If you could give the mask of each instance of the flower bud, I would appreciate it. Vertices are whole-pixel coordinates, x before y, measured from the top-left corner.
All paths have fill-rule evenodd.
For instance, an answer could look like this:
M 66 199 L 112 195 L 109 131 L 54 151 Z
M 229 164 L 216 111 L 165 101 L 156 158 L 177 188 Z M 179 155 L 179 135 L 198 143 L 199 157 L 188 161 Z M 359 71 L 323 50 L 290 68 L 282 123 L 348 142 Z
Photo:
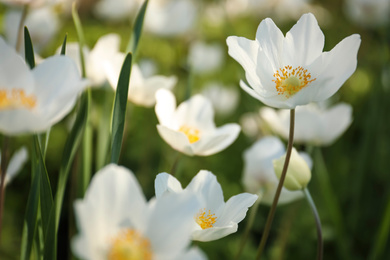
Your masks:
M 304 189 L 307 185 L 311 178 L 311 171 L 308 165 L 304 159 L 299 155 L 294 147 L 291 154 L 290 161 L 287 171 L 286 176 L 284 183 L 285 188 L 291 191 L 300 190 Z M 282 172 L 286 155 L 286 154 L 277 159 L 273 160 L 274 169 L 276 176 L 280 179 Z

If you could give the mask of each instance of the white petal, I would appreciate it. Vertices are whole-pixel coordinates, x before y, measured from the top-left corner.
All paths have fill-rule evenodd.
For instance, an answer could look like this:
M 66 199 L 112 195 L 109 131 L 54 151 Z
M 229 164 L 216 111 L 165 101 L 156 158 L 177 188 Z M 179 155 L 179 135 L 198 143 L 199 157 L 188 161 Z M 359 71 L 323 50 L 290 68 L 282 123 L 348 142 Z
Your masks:
M 352 121 L 352 106 L 344 103 L 339 103 L 341 104 L 336 105 L 327 111 L 324 115 L 324 121 L 326 130 L 324 131 L 326 134 L 323 139 L 323 144 L 327 144 L 327 145 L 332 143 L 345 132 L 350 125 Z
M 195 240 L 205 242 L 216 240 L 236 232 L 238 227 L 237 223 L 230 223 L 230 225 L 228 225 L 221 227 L 213 227 L 206 229 L 198 230 L 194 231 L 192 235 L 192 239 Z
M 186 188 L 186 190 L 191 191 L 199 195 L 208 205 L 205 205 L 206 209 L 212 212 L 216 212 L 224 203 L 224 201 L 222 189 L 216 178 L 216 176 L 209 171 L 201 170 L 191 181 Z
M 166 192 L 171 193 L 171 192 L 176 193 L 183 191 L 181 184 L 175 177 L 167 173 L 164 172 L 157 175 L 155 181 L 155 195 L 158 199 L 159 198 Z
M 248 71 L 254 73 L 255 73 L 256 59 L 257 59 L 258 51 L 260 47 L 257 41 L 249 40 L 243 37 L 229 36 L 226 41 L 229 49 L 228 50 L 229 55 L 237 61 L 243 67 L 246 72 Z
M 26 148 L 27 147 L 22 147 L 14 153 L 14 154 L 11 158 L 7 169 L 5 181 L 5 185 L 9 184 L 12 180 L 20 171 L 27 160 L 28 158 L 28 152 Z
M 206 260 L 207 258 L 207 256 L 197 247 L 192 247 L 192 248 L 176 259 L 174 260 Z
M 249 207 L 250 207 L 254 204 L 258 197 L 259 196 L 247 193 L 242 193 L 232 197 L 227 201 L 223 210 L 221 214 L 217 219 L 215 226 L 222 226 L 229 225 L 230 222 L 237 223 L 241 222 L 245 217 Z
M 319 27 L 316 19 L 313 14 L 309 13 L 303 15 L 299 20 L 291 29 L 286 35 L 284 43 L 284 55 L 283 57 L 285 65 L 290 65 L 294 67 L 303 66 L 312 63 L 315 59 L 321 55 L 324 45 L 324 35 Z
M 161 89 L 156 92 L 156 102 L 155 111 L 160 124 L 164 126 L 170 126 L 172 125 L 173 115 L 175 111 L 176 107 L 176 101 L 175 97 L 171 91 L 165 89 Z
M 160 135 L 164 140 L 166 142 L 174 149 L 186 154 L 190 156 L 194 156 L 194 152 L 190 143 L 187 137 L 184 133 L 173 130 L 165 126 L 161 125 L 157 125 L 157 129 Z
M 237 138 L 240 132 L 241 128 L 238 124 L 231 123 L 218 128 L 211 134 L 207 136 L 202 136 L 199 141 L 192 144 L 193 149 L 195 155 L 208 156 L 219 152 L 225 149 L 234 142 Z

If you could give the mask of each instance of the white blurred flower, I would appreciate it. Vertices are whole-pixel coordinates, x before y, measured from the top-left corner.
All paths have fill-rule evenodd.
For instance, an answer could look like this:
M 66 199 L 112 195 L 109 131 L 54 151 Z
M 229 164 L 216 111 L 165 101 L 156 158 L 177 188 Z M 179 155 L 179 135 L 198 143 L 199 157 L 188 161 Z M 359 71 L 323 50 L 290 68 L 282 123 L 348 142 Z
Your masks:
M 17 175 L 21 170 L 28 158 L 28 152 L 26 148 L 27 147 L 22 147 L 14 153 L 10 160 L 6 171 L 5 182 L 5 186 L 9 184 Z M 0 163 L 1 161 L 1 155 L 0 157 Z
M 124 59 L 124 54 L 119 52 L 120 42 L 120 37 L 116 34 L 108 34 L 99 38 L 92 50 L 90 50 L 85 46 L 83 52 L 85 61 L 86 75 L 90 81 L 92 86 L 97 87 L 101 86 L 105 83 L 107 79 L 106 72 L 106 65 L 115 62 L 118 56 Z M 81 73 L 81 66 L 79 50 L 79 43 L 67 43 L 66 50 L 66 55 L 72 58 L 76 63 L 78 67 Z M 57 53 L 60 53 L 61 46 L 57 49 Z
M 0 0 L 2 3 L 12 6 L 21 6 L 28 5 L 32 7 L 39 7 L 48 4 L 54 3 L 54 0 Z
M 59 31 L 61 23 L 59 18 L 52 6 L 46 6 L 44 7 L 35 9 L 31 9 L 28 13 L 24 24 L 28 29 L 30 34 L 34 49 L 38 54 L 44 49 L 57 33 Z M 18 9 L 11 9 L 6 12 L 4 20 L 4 26 L 5 34 L 6 38 L 11 45 L 15 46 L 17 41 L 19 24 L 21 19 L 22 14 L 22 10 Z M 24 34 L 22 34 L 22 47 L 24 42 Z M 24 48 L 21 48 L 21 53 L 24 53 Z
M 159 122 L 157 128 L 160 135 L 171 147 L 190 156 L 196 155 L 203 156 L 208 156 L 221 151 L 229 146 L 237 137 L 240 131 L 240 125 L 232 123 L 217 128 L 213 120 L 214 114 L 211 102 L 207 99 L 200 95 L 196 95 L 181 104 L 176 108 L 176 101 L 174 95 L 168 90 L 161 89 L 156 94 L 157 103 L 155 109 Z
M 196 213 L 193 220 L 193 226 L 192 239 L 200 241 L 210 241 L 219 239 L 237 231 L 238 225 L 245 217 L 248 208 L 252 206 L 259 196 L 247 193 L 243 193 L 233 196 L 225 203 L 221 186 L 218 182 L 215 175 L 208 171 L 201 170 L 192 180 L 184 190 L 189 191 L 194 193 L 199 196 L 201 202 L 200 206 L 196 209 Z M 179 181 L 174 177 L 167 173 L 159 173 L 155 180 L 155 189 L 157 200 L 164 198 L 165 195 L 173 193 L 182 194 L 183 190 Z
M 142 72 L 139 67 L 135 64 L 132 65 L 129 87 L 128 94 L 128 99 L 135 104 L 142 106 L 148 107 L 152 107 L 156 102 L 156 97 L 155 97 L 157 90 L 162 89 L 172 89 L 177 82 L 177 78 L 174 76 L 170 76 L 156 75 L 148 77 L 144 77 Z M 124 55 L 122 59 L 118 59 L 116 62 L 106 66 L 106 72 L 110 85 L 116 90 L 120 69 L 124 59 Z
M 246 191 L 254 193 L 262 193 L 261 202 L 268 205 L 272 204 L 279 181 L 275 174 L 273 163 L 273 160 L 278 159 L 286 153 L 284 144 L 277 138 L 272 136 L 268 136 L 259 140 L 246 150 L 245 149 L 243 157 L 244 159 L 243 182 Z M 282 188 L 278 204 L 283 204 L 291 202 L 303 196 L 302 191 L 290 191 L 284 188 Z M 307 154 L 303 156 L 310 168 L 313 166 L 310 158 Z
M 99 0 L 93 10 L 94 14 L 99 18 L 111 21 L 116 21 L 120 20 L 129 19 L 131 15 L 135 13 L 140 5 L 141 0 Z
M 253 112 L 249 112 L 244 114 L 240 117 L 240 123 L 243 133 L 247 135 L 248 137 L 255 138 L 259 136 L 261 132 L 261 120 L 258 114 Z
M 242 37 L 231 36 L 226 39 L 229 47 L 229 54 L 243 66 L 249 86 L 244 81 L 240 82 L 241 87 L 252 96 L 270 107 L 292 109 L 297 106 L 322 101 L 333 95 L 352 74 L 355 70 L 357 65 L 357 53 L 361 41 L 359 35 L 355 34 L 344 39 L 328 52 L 323 52 L 324 42 L 324 36 L 318 25 L 315 16 L 309 13 L 302 16 L 285 36 L 283 34 L 270 18 L 263 20 L 257 30 L 256 39 L 252 41 Z
M 338 104 L 330 108 L 321 108 L 318 104 L 312 103 L 305 106 L 297 107 L 295 113 L 295 122 L 294 143 L 303 143 L 317 145 L 329 145 L 342 135 L 350 125 L 352 121 L 352 108 L 349 104 L 343 103 Z M 260 111 L 260 116 L 271 129 L 277 134 L 287 140 L 289 133 L 289 128 L 290 116 L 289 110 L 281 110 L 277 111 L 271 108 L 263 107 Z
M 173 194 L 157 200 L 152 199 L 148 204 L 133 173 L 125 168 L 112 164 L 105 167 L 95 174 L 85 195 L 84 199 L 77 199 L 74 204 L 77 226 L 80 233 L 72 240 L 72 251 L 77 257 L 88 260 L 123 259 L 150 260 L 166 260 L 170 259 L 179 260 L 189 253 L 187 249 L 190 239 L 193 217 L 199 204 L 197 198 L 193 194 L 185 193 L 180 196 Z
M 198 9 L 195 0 L 154 0 L 149 2 L 144 22 L 145 30 L 149 31 L 157 35 L 164 36 L 174 36 L 185 33 L 191 30 L 194 26 L 196 22 L 198 14 Z
M 2 38 L 0 38 L 0 55 L 2 58 L 0 64 L 0 132 L 9 135 L 17 135 L 21 134 L 43 132 L 63 118 L 73 107 L 79 94 L 84 90 L 87 82 L 82 80 L 75 64 L 69 57 L 61 56 L 55 56 L 48 58 L 32 70 L 28 66 L 22 58 L 18 55 L 14 49 L 8 46 Z
M 191 65 L 191 69 L 196 73 L 202 74 L 203 73 L 209 73 L 214 71 L 221 67 L 224 60 L 224 50 L 222 46 L 216 43 L 212 44 L 208 44 L 203 42 L 198 41 L 198 42 L 193 43 L 190 47 L 188 59 L 189 64 Z
M 361 26 L 372 28 L 372 27 L 376 27 L 388 24 L 390 21 L 390 0 L 345 0 L 345 6 L 344 10 L 348 17 L 355 23 Z
M 238 105 L 240 96 L 238 91 L 236 88 L 228 87 L 216 82 L 213 82 L 208 84 L 203 88 L 202 93 L 205 97 L 209 99 L 212 103 L 216 113 L 225 116 L 230 114 L 235 111 Z

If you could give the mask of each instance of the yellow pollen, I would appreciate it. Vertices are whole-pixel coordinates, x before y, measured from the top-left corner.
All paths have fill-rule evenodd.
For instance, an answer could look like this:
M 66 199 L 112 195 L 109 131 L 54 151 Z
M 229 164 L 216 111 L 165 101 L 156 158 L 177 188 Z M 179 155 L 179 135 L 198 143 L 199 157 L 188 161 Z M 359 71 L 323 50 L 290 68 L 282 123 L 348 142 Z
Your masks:
M 311 79 L 311 74 L 307 72 L 307 70 L 300 66 L 296 68 L 292 68 L 292 66 L 286 66 L 283 68 L 281 68 L 275 72 L 273 76 L 275 79 L 272 81 L 276 83 L 276 89 L 279 95 L 284 95 L 287 99 L 294 95 L 302 89 L 312 82 L 316 80 L 316 78 Z
M 179 128 L 180 133 L 181 132 L 184 133 L 187 137 L 190 143 L 194 143 L 198 141 L 200 138 L 200 131 L 198 129 L 184 125 Z
M 32 95 L 27 96 L 24 91 L 25 90 L 18 89 L 14 89 L 12 90 L 0 90 L 0 110 L 5 110 L 19 108 L 24 108 L 31 109 L 35 107 L 36 103 L 36 96 Z
M 195 220 L 199 225 L 202 229 L 207 229 L 213 227 L 213 225 L 216 221 L 217 217 L 215 217 L 215 214 L 211 214 L 211 212 L 212 211 L 208 210 L 208 214 L 206 216 L 206 211 L 205 209 L 201 209 L 197 215 L 195 216 Z
M 127 229 L 122 231 L 119 235 L 113 239 L 112 245 L 107 257 L 108 260 L 152 260 L 152 252 L 151 245 L 149 240 L 145 238 L 136 231 L 132 229 Z

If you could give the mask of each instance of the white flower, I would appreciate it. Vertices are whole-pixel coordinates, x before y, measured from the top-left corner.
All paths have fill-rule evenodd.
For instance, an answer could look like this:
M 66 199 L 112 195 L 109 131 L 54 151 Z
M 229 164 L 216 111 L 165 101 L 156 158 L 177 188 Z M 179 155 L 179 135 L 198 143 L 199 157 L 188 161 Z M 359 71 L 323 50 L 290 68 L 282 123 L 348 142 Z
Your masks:
M 69 58 L 64 56 L 54 56 L 47 59 L 32 70 L 28 66 L 15 50 L 7 45 L 1 37 L 0 40 L 0 55 L 2 58 L 0 64 L 0 132 L 9 135 L 15 135 L 29 133 L 43 132 L 60 120 L 72 109 L 80 92 L 84 90 L 87 82 L 82 80 L 73 61 Z
M 352 108 L 349 104 L 343 103 L 338 104 L 328 109 L 322 108 L 314 103 L 312 103 L 307 105 L 298 107 L 296 108 L 295 121 L 294 142 L 299 143 L 307 143 L 317 145 L 328 145 L 332 143 L 343 134 L 350 125 L 352 121 Z M 285 139 L 288 139 L 289 131 L 290 114 L 288 110 L 281 110 L 277 111 L 271 108 L 263 107 L 260 111 L 260 116 L 273 131 Z
M 27 147 L 22 147 L 14 153 L 10 160 L 6 171 L 5 182 L 5 186 L 9 184 L 17 175 L 21 170 L 23 165 L 24 165 L 28 158 L 28 152 L 26 148 Z M 0 157 L 0 163 L 1 161 L 1 155 Z
M 115 21 L 127 19 L 136 11 L 140 4 L 141 0 L 99 0 L 96 4 L 93 10 L 94 14 L 98 17 L 106 20 Z
M 176 101 L 174 96 L 170 91 L 162 89 L 156 93 L 156 97 L 157 103 L 155 108 L 156 114 L 160 123 L 157 127 L 160 136 L 173 148 L 190 156 L 196 155 L 203 156 L 208 156 L 219 152 L 229 146 L 237 137 L 240 131 L 240 125 L 232 123 L 217 128 L 213 120 L 214 112 L 210 101 L 200 95 L 196 95 L 181 104 L 176 108 Z
M 53 3 L 53 0 L 0 0 L 0 2 L 1 2 L 8 5 L 13 6 L 21 6 L 28 5 L 32 7 L 38 7 L 47 4 Z
M 355 23 L 365 27 L 373 28 L 384 25 L 388 24 L 390 21 L 390 1 L 386 0 L 345 0 L 345 6 L 344 10 L 348 17 Z
M 92 260 L 121 259 L 148 260 L 158 260 L 183 259 L 182 256 L 188 254 L 186 249 L 189 244 L 193 217 L 195 213 L 194 207 L 199 207 L 199 202 L 193 194 L 185 193 L 180 196 L 175 194 L 156 200 L 152 199 L 148 204 L 133 173 L 126 168 L 111 164 L 105 167 L 95 174 L 83 199 L 76 200 L 74 205 L 77 225 L 80 233 L 72 240 L 72 249 L 74 254 L 81 259 Z
M 28 28 L 35 51 L 39 53 L 47 46 L 59 30 L 61 22 L 59 18 L 54 9 L 50 6 L 46 6 L 41 8 L 35 9 L 31 9 L 28 13 L 24 25 Z M 19 24 L 21 19 L 22 14 L 22 10 L 16 9 L 10 9 L 5 15 L 4 21 L 5 31 L 5 35 L 9 43 L 13 46 L 15 46 L 17 41 Z M 22 34 L 22 46 L 24 46 L 24 34 Z M 21 48 L 21 53 L 24 53 L 24 48 L 25 47 Z
M 207 84 L 202 91 L 202 94 L 212 102 L 214 108 L 216 113 L 225 116 L 230 114 L 237 108 L 239 101 L 240 95 L 236 88 L 225 86 L 219 83 L 215 82 L 210 82 L 212 83 Z
M 154 0 L 149 2 L 145 18 L 144 24 L 146 30 L 158 35 L 163 36 L 173 36 L 185 33 L 192 29 L 195 25 L 198 14 L 197 6 L 193 0 Z
M 215 43 L 213 44 L 207 44 L 203 42 L 198 41 L 198 42 L 193 43 L 190 47 L 188 59 L 189 64 L 191 65 L 191 69 L 196 73 L 202 74 L 203 73 L 208 73 L 212 72 L 217 69 L 221 66 L 224 60 L 224 51 L 221 45 Z
M 129 87 L 128 94 L 128 100 L 138 105 L 148 107 L 152 107 L 156 102 L 156 97 L 155 97 L 157 90 L 162 89 L 172 89 L 177 82 L 177 78 L 174 76 L 170 76 L 156 75 L 148 77 L 144 77 L 142 72 L 139 67 L 135 64 L 132 65 Z M 118 59 L 111 64 L 107 64 L 106 68 L 106 73 L 109 82 L 112 87 L 116 90 L 120 70 L 124 59 L 124 55 L 122 59 Z
M 278 138 L 271 136 L 265 137 L 259 140 L 244 152 L 244 159 L 243 182 L 246 190 L 253 193 L 257 193 L 259 192 L 263 194 L 261 198 L 261 203 L 267 204 L 271 204 L 274 198 L 277 186 L 279 181 L 275 174 L 273 163 L 273 159 L 278 159 L 286 153 L 284 145 Z M 283 204 L 291 202 L 303 196 L 302 191 L 289 191 L 283 187 L 279 199 L 279 204 Z M 311 158 L 305 155 L 303 157 L 311 168 Z
M 123 58 L 121 61 L 123 64 L 124 57 L 123 53 L 119 52 L 120 42 L 120 37 L 116 34 L 107 34 L 107 35 L 100 37 L 91 51 L 86 47 L 84 47 L 83 52 L 85 63 L 86 74 L 87 78 L 91 81 L 92 86 L 100 86 L 105 83 L 107 79 L 106 72 L 106 65 L 117 61 L 118 57 Z M 79 50 L 79 43 L 68 43 L 66 47 L 66 55 L 71 57 L 76 63 L 81 73 L 81 66 Z M 57 53 L 59 53 L 61 47 L 57 48 Z
M 361 41 L 359 35 L 355 34 L 344 39 L 328 52 L 322 52 L 324 45 L 324 36 L 318 25 L 314 16 L 310 13 L 302 16 L 299 20 L 284 37 L 282 33 L 270 18 L 263 20 L 257 30 L 256 39 L 252 41 L 242 37 L 230 36 L 227 40 L 230 55 L 242 65 L 246 73 L 246 78 L 250 86 L 241 81 L 240 86 L 251 95 L 267 105 L 278 108 L 292 109 L 299 105 L 303 105 L 313 102 L 318 102 L 326 99 L 333 95 L 352 74 L 355 70 L 357 65 L 357 52 Z
M 238 223 L 244 219 L 248 208 L 254 204 L 259 196 L 247 193 L 242 193 L 232 197 L 225 203 L 224 201 L 222 188 L 218 182 L 215 175 L 208 171 L 201 170 L 192 180 L 184 190 L 193 192 L 200 197 L 201 205 L 196 209 L 197 213 L 194 215 L 192 236 L 193 240 L 204 241 L 210 241 L 219 239 L 237 231 Z M 165 194 L 176 193 L 182 194 L 183 190 L 179 181 L 174 177 L 167 173 L 161 173 L 157 175 L 155 182 L 155 189 L 157 200 L 164 198 Z

